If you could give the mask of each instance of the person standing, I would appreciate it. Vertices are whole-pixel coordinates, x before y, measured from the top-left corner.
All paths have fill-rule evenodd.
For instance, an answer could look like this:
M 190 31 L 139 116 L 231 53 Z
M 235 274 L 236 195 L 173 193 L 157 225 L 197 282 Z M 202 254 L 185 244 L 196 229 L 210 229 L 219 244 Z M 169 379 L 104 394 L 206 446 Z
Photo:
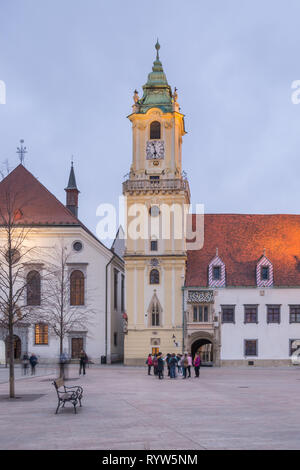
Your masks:
M 179 354 L 178 353 L 176 357 L 177 359 L 177 363 L 178 375 L 181 374 L 182 374 L 181 361 L 182 356 Z
M 181 360 L 181 365 L 183 373 L 183 377 L 181 378 L 186 379 L 187 375 L 188 362 L 188 358 L 187 353 L 185 353 Z
M 23 356 L 22 360 L 23 372 L 24 375 L 27 375 L 29 362 L 29 358 L 27 353 L 26 352 Z
M 191 378 L 191 368 L 193 364 L 192 361 L 192 357 L 190 353 L 188 355 L 188 364 L 187 368 L 189 376 L 188 374 L 188 378 Z
M 171 380 L 173 377 L 175 380 L 176 376 L 176 371 L 177 359 L 174 353 L 173 353 L 169 359 L 170 376 Z
M 146 359 L 146 363 L 148 366 L 148 375 L 151 375 L 151 368 L 153 364 L 152 357 L 151 353 L 150 355 L 149 353 L 147 360 Z
M 163 379 L 164 365 L 164 361 L 162 355 L 162 353 L 159 353 L 158 356 L 158 377 L 159 379 Z
M 154 375 L 158 375 L 158 359 L 157 354 L 155 354 L 153 360 L 153 365 Z
M 79 375 L 81 375 L 81 371 L 83 370 L 83 375 L 85 375 L 85 371 L 86 365 L 88 361 L 88 357 L 84 350 L 81 350 L 80 354 L 79 355 L 80 362 Z
M 35 375 L 35 369 L 36 365 L 38 362 L 37 356 L 33 353 L 32 353 L 29 359 L 30 364 L 31 368 L 31 375 Z
M 201 359 L 200 354 L 198 351 L 194 360 L 195 377 L 196 378 L 198 378 L 200 373 Z

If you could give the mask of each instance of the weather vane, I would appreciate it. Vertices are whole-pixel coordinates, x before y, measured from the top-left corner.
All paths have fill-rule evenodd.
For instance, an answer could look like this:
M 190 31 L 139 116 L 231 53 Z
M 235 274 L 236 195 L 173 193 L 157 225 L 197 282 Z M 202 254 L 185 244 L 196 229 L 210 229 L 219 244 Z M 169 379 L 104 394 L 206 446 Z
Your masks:
M 20 163 L 22 164 L 24 163 L 25 155 L 27 152 L 27 151 L 26 147 L 23 147 L 24 140 L 22 138 L 20 141 L 21 146 L 19 147 L 17 147 L 17 152 L 15 152 L 19 155 Z

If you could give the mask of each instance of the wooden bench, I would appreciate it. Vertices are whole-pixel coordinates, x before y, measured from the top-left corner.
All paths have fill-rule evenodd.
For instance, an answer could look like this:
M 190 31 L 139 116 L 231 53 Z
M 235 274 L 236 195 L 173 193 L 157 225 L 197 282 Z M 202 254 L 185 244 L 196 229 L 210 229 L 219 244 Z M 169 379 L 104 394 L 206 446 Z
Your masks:
M 57 378 L 53 383 L 57 393 L 58 401 L 58 405 L 55 413 L 56 415 L 61 405 L 64 407 L 65 403 L 69 402 L 73 404 L 75 415 L 76 413 L 76 407 L 79 402 L 81 408 L 81 401 L 83 394 L 83 389 L 81 386 L 77 386 L 65 387 L 63 378 Z

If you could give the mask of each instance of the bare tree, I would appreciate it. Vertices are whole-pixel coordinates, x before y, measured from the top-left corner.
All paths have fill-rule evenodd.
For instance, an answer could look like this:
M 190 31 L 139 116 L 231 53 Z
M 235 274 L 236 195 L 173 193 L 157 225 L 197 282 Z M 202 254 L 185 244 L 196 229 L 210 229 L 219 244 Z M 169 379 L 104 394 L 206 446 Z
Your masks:
M 19 203 L 22 199 L 19 194 L 7 186 L 1 193 L 0 216 L 0 235 L 1 239 L 0 246 L 0 326 L 8 331 L 7 344 L 7 354 L 9 361 L 9 397 L 15 398 L 14 360 L 14 327 L 22 322 L 26 317 L 27 321 L 35 313 L 31 306 L 27 306 L 26 297 L 27 282 L 26 277 L 26 264 L 33 254 L 35 248 L 28 245 L 28 238 L 32 231 L 32 227 L 21 226 L 22 214 L 22 208 Z
M 53 254 L 48 257 L 47 267 L 44 277 L 43 296 L 45 300 L 41 315 L 41 319 L 48 325 L 50 332 L 58 338 L 59 342 L 59 354 L 62 355 L 63 351 L 64 338 L 72 331 L 83 328 L 87 328 L 95 311 L 89 305 L 88 299 L 85 299 L 81 302 L 72 302 L 72 298 L 78 294 L 72 290 L 70 279 L 72 254 L 62 241 L 60 246 L 55 248 Z M 89 297 L 87 291 L 85 288 L 85 297 Z M 60 374 L 64 373 L 61 367 Z

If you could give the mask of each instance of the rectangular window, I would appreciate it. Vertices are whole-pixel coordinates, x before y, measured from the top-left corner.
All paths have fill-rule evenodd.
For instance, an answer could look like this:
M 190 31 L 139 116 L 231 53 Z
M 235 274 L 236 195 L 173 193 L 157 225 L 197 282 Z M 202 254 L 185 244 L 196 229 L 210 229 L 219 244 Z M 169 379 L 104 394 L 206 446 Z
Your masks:
M 208 322 L 208 306 L 204 306 L 204 322 Z
M 261 269 L 261 279 L 264 280 L 268 280 L 269 278 L 269 267 L 267 266 L 263 266 Z
M 48 326 L 47 324 L 39 323 L 40 324 L 35 324 L 35 345 L 48 345 Z
M 244 323 L 258 323 L 258 316 L 257 309 L 257 305 L 249 305 L 245 306 L 245 314 Z
M 280 305 L 267 305 L 267 323 L 276 323 L 280 324 Z
M 256 339 L 254 340 L 245 340 L 244 346 L 245 348 L 245 356 L 257 356 L 257 345 L 258 341 Z
M 221 270 L 220 266 L 214 266 L 213 269 L 213 279 L 216 280 L 220 280 L 221 276 Z
M 118 303 L 118 270 L 116 269 L 114 269 L 114 308 L 117 309 Z
M 152 240 L 150 243 L 150 250 L 153 251 L 157 251 L 158 249 L 158 244 L 157 240 Z
M 193 322 L 198 322 L 200 323 L 209 321 L 209 307 L 205 305 L 199 305 L 193 307 Z
M 125 277 L 122 273 L 121 278 L 121 309 L 123 313 L 124 311 L 124 301 L 125 285 Z
M 292 323 L 300 323 L 300 305 L 290 305 L 290 317 L 289 322 Z
M 235 323 L 235 306 L 229 305 L 223 305 L 221 306 L 222 312 L 222 323 Z
M 195 306 L 193 308 L 193 322 L 198 322 L 198 308 L 199 307 Z
M 114 336 L 114 346 L 117 346 L 117 334 L 115 331 Z

